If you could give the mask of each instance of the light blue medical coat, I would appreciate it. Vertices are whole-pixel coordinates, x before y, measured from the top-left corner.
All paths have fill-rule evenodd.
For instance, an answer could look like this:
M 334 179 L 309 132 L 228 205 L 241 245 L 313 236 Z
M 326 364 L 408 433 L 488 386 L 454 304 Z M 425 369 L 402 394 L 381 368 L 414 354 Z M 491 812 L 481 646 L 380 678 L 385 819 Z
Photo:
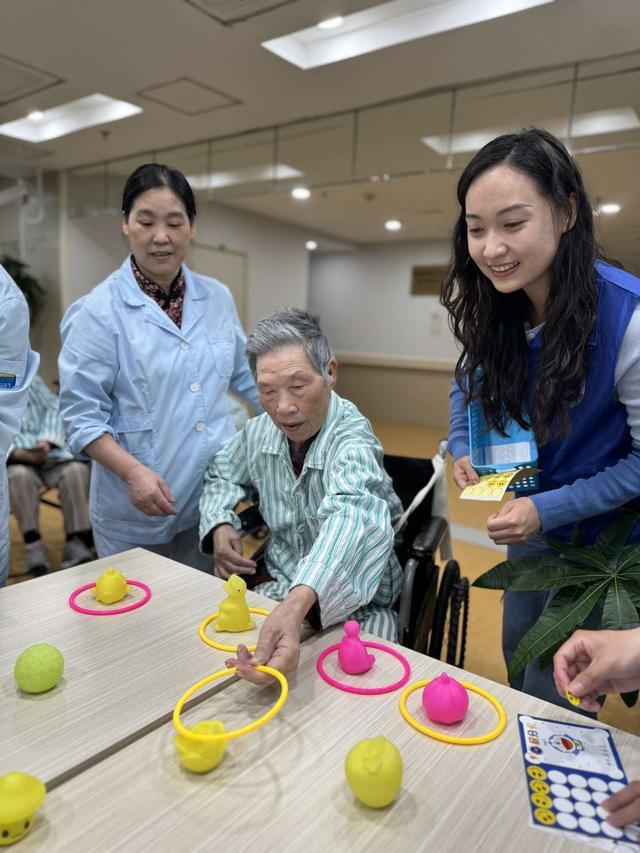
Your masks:
M 139 461 L 163 477 L 174 497 L 177 516 L 155 517 L 139 512 L 130 502 L 126 485 L 114 474 L 94 461 L 92 468 L 90 504 L 92 522 L 104 535 L 134 543 L 168 543 L 176 534 L 196 524 L 204 471 L 210 458 L 235 434 L 234 421 L 230 418 L 226 393 L 228 388 L 260 410 L 257 391 L 244 354 L 245 339 L 229 289 L 216 280 L 198 275 L 183 265 L 185 284 L 182 327 L 176 326 L 155 301 L 145 295 L 136 282 L 128 257 L 122 267 L 68 309 L 61 324 L 62 348 L 59 359 L 60 409 L 72 452 L 80 456 L 86 446 L 106 432 Z
M 9 504 L 6 465 L 6 456 L 14 437 L 19 431 L 23 413 L 28 399 L 29 388 L 39 365 L 39 355 L 29 348 L 29 313 L 26 301 L 22 293 L 4 269 L 0 265 L 0 586 L 4 585 L 8 572 L 9 536 L 8 524 L 9 518 Z

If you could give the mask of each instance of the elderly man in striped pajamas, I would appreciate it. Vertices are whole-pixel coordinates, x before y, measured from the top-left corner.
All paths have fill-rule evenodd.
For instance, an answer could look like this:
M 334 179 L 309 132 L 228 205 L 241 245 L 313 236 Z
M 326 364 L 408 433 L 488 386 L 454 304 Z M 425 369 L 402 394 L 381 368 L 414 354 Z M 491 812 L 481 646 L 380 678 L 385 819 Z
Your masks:
M 217 453 L 208 466 L 200 508 L 200 534 L 202 551 L 213 551 L 214 573 L 224 579 L 233 573 L 255 575 L 257 564 L 243 557 L 235 506 L 256 488 L 260 497 L 260 510 L 271 532 L 264 563 L 270 579 L 255 590 L 281 602 L 264 622 L 253 659 L 242 645 L 237 660 L 230 661 L 242 676 L 257 683 L 266 678 L 249 664 L 268 664 L 284 672 L 294 671 L 298 663 L 300 629 L 305 618 L 323 628 L 355 618 L 364 630 L 386 639 L 397 640 L 396 616 L 392 606 L 400 591 L 402 571 L 394 552 L 393 522 L 403 510 L 382 464 L 383 451 L 368 422 L 351 403 L 334 393 L 338 364 L 316 318 L 298 309 L 282 309 L 259 322 L 248 337 L 246 352 L 265 413 L 248 421 L 234 439 Z

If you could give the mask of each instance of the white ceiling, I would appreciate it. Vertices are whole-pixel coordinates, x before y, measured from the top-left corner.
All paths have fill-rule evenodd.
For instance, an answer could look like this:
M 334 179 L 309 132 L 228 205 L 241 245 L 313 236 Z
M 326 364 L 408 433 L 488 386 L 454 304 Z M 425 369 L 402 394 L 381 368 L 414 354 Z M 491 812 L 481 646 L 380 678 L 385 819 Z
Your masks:
M 312 25 L 336 14 L 349 14 L 376 4 L 374 0 L 289 0 L 273 10 L 227 27 L 196 8 L 209 0 L 2 0 L 0 55 L 46 73 L 48 86 L 40 92 L 0 105 L 0 123 L 20 118 L 33 109 L 46 109 L 95 92 L 136 103 L 145 110 L 137 116 L 34 146 L 0 139 L 0 162 L 33 162 L 45 168 L 67 168 L 368 105 L 422 91 L 497 77 L 506 74 L 620 54 L 637 49 L 640 26 L 639 0 L 561 0 L 530 10 L 305 72 L 267 52 L 259 43 Z M 457 171 L 381 182 L 332 187 L 316 193 L 306 205 L 294 205 L 286 193 L 250 196 L 233 204 L 358 242 L 445 237 L 455 212 L 453 192 Z M 640 259 L 640 233 L 630 213 L 640 196 L 638 151 L 581 158 L 592 190 L 606 199 L 629 198 L 615 226 L 605 223 L 606 236 Z M 205 111 L 189 115 L 179 109 L 185 77 L 202 87 L 194 107 Z M 386 235 L 380 224 L 394 214 L 408 226 L 398 235 Z M 536 104 L 534 122 L 546 117 L 545 106 Z M 159 104 L 156 95 L 167 94 L 174 106 Z M 258 9 L 261 0 L 244 4 Z

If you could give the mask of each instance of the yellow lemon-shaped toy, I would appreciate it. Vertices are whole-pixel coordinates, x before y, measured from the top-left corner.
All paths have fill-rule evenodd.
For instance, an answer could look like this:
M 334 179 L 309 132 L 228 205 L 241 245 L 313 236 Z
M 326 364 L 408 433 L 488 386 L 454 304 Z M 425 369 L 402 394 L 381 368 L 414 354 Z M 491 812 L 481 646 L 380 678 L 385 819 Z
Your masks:
M 14 667 L 14 676 L 20 688 L 27 693 L 43 693 L 56 686 L 64 671 L 64 657 L 56 647 L 46 643 L 39 643 L 26 648 L 18 657 Z
M 180 761 L 185 768 L 196 773 L 206 773 L 216 768 L 221 761 L 226 748 L 226 741 L 218 743 L 198 743 L 178 734 L 174 737 L 174 741 Z M 218 720 L 204 720 L 192 727 L 191 731 L 198 734 L 214 735 L 225 733 L 224 724 Z
M 130 592 L 130 587 L 124 575 L 110 566 L 98 579 L 96 582 L 94 593 L 96 599 L 104 604 L 111 604 L 122 600 Z
M 38 779 L 19 771 L 13 771 L 0 777 L 0 846 L 8 846 L 18 841 L 30 832 L 33 824 L 33 816 L 42 804 L 46 793 L 45 785 Z
M 397 797 L 402 783 L 403 765 L 401 756 L 396 746 L 383 735 L 358 742 L 348 753 L 345 763 L 345 772 L 348 783 L 353 793 L 363 804 L 375 808 L 381 808 L 387 806 Z

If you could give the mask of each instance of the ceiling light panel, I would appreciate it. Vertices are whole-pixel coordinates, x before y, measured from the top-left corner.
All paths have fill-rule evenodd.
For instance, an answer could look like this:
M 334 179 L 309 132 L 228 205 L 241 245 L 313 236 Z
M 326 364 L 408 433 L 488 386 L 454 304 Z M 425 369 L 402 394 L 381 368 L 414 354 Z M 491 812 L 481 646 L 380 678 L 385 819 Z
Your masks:
M 571 132 L 572 138 L 577 138 L 640 129 L 640 121 L 634 109 L 629 106 L 574 115 Z M 451 138 L 451 153 L 456 154 L 476 151 L 496 137 L 508 133 L 514 133 L 514 126 L 505 126 L 482 128 L 467 132 L 454 133 Z M 542 127 L 562 139 L 567 136 L 568 128 L 568 118 L 541 120 L 535 124 Z M 448 154 L 449 138 L 447 134 L 423 137 L 423 143 L 442 156 Z
M 301 172 L 285 164 L 261 165 L 231 170 L 214 172 L 210 174 L 189 175 L 187 179 L 192 188 L 197 191 L 206 190 L 214 190 L 236 185 L 251 183 L 271 182 L 275 180 L 283 180 L 301 177 Z
M 97 93 L 45 111 L 39 120 L 35 121 L 27 117 L 0 125 L 0 134 L 30 142 L 36 143 L 60 137 L 80 130 L 125 118 L 142 112 L 141 107 Z
M 263 42 L 263 47 L 302 69 L 312 68 L 348 59 L 395 45 L 489 20 L 553 2 L 553 0 L 485 0 L 481 4 L 475 0 L 391 0 L 391 1 L 344 17 L 341 26 L 335 30 L 321 29 L 316 26 Z

